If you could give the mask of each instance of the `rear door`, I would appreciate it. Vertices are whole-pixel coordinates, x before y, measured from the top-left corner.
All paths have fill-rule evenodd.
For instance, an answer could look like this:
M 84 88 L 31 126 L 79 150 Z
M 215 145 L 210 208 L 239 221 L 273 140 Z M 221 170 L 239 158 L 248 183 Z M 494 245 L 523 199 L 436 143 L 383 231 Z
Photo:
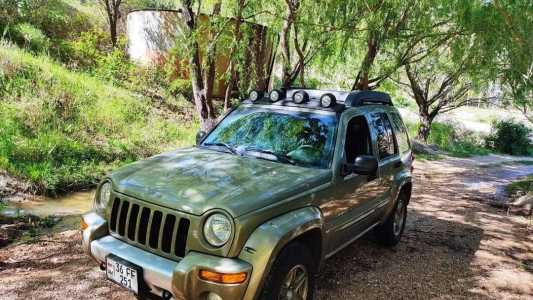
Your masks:
M 387 114 L 383 111 L 376 111 L 369 114 L 369 121 L 372 132 L 374 136 L 374 145 L 378 160 L 378 177 L 380 189 L 379 194 L 380 195 L 373 200 L 374 207 L 378 209 L 384 207 L 392 199 L 394 174 L 402 167 L 402 164 L 399 155 L 398 146 L 393 133 L 392 123 Z

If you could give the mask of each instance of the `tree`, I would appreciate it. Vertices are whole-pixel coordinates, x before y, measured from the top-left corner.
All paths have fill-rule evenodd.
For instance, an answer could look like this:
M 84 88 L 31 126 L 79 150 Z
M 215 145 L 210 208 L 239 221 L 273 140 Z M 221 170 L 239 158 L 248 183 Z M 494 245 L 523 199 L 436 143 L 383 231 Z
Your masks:
M 380 84 L 387 80 L 405 65 L 411 63 L 415 63 L 421 60 L 452 37 L 458 34 L 456 27 L 451 25 L 458 14 L 458 9 L 452 8 L 455 4 L 432 0 L 392 0 L 388 1 L 378 0 L 338 0 L 323 8 L 329 10 L 324 15 L 331 23 L 325 29 L 333 36 L 336 55 L 331 55 L 330 64 L 347 64 L 355 66 L 354 79 L 350 85 L 352 90 L 370 90 L 378 88 Z
M 299 84 L 303 87 L 306 85 L 305 78 L 305 69 L 312 61 L 320 51 L 320 46 L 325 44 L 328 38 L 316 23 L 310 26 L 312 20 L 320 17 L 322 3 L 316 1 L 284 0 L 285 15 L 284 15 L 280 33 L 280 42 L 282 62 L 282 74 L 281 79 L 283 88 L 288 88 L 293 85 L 295 81 L 299 80 Z
M 231 106 L 231 99 L 232 93 L 237 82 L 237 67 L 238 63 L 236 60 L 236 56 L 242 37 L 242 30 L 243 16 L 244 10 L 250 1 L 244 0 L 237 0 L 237 6 L 235 16 L 235 21 L 233 31 L 233 42 L 231 47 L 230 54 L 229 76 L 228 83 L 225 94 L 224 103 L 224 110 L 227 111 Z
M 497 39 L 500 41 L 502 48 L 497 54 L 496 58 L 500 67 L 499 81 L 503 84 L 503 90 L 509 102 L 523 114 L 529 122 L 533 123 L 533 62 L 532 58 L 533 40 L 531 33 L 533 30 L 533 14 L 524 12 L 529 12 L 533 11 L 533 1 L 517 1 L 513 3 L 509 3 L 495 0 L 493 4 L 499 18 L 497 34 Z
M 415 100 L 419 109 L 419 116 L 420 122 L 417 135 L 417 139 L 427 142 L 431 130 L 431 126 L 437 115 L 448 112 L 464 105 L 468 102 L 468 93 L 473 86 L 473 84 L 465 75 L 466 64 L 455 66 L 453 62 L 447 66 L 443 66 L 442 58 L 434 57 L 422 63 L 405 65 L 405 73 L 409 83 L 399 82 L 410 89 L 410 94 Z
M 120 8 L 124 1 L 122 0 L 99 0 L 100 5 L 104 8 L 107 18 L 107 23 L 108 21 L 111 42 L 114 48 L 117 44 L 117 26 L 118 22 L 121 17 Z
M 196 13 L 193 9 L 193 0 L 181 0 L 181 21 L 179 25 L 182 35 L 180 42 L 185 48 L 184 54 L 188 57 L 189 73 L 193 91 L 193 97 L 196 109 L 199 116 L 201 130 L 207 132 L 216 125 L 217 120 L 216 113 L 213 106 L 212 95 L 214 85 L 215 73 L 216 43 L 221 31 L 214 32 L 210 31 L 207 43 L 206 65 L 203 66 L 200 59 L 201 55 L 200 48 L 201 27 L 199 21 L 201 4 L 199 1 Z M 211 17 L 215 18 L 219 15 L 221 7 L 220 1 L 214 5 L 213 13 Z M 212 29 L 209 26 L 208 30 Z
M 495 0 L 493 1 L 472 1 L 469 17 L 462 20 L 468 31 L 474 35 L 472 43 L 476 45 L 475 50 L 484 58 L 481 64 L 487 71 L 484 77 L 489 78 L 502 88 L 504 102 L 520 110 L 528 120 L 533 121 L 531 113 L 533 109 L 533 63 L 532 59 L 533 37 L 531 33 L 533 29 L 533 1 L 527 0 L 503 1 Z

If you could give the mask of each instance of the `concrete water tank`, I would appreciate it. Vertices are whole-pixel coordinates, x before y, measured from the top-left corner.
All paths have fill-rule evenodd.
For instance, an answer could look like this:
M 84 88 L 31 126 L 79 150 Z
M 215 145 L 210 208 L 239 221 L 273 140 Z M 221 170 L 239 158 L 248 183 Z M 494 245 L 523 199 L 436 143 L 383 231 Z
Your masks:
M 126 30 L 128 45 L 128 52 L 130 59 L 139 65 L 146 66 L 161 64 L 167 61 L 169 50 L 175 47 L 181 47 L 176 42 L 179 38 L 180 32 L 179 27 L 181 11 L 175 10 L 137 10 L 131 12 L 127 15 Z M 251 66 L 237 76 L 241 82 L 255 81 L 251 84 L 260 89 L 267 89 L 272 69 L 272 64 L 274 53 L 274 39 L 265 26 L 246 22 L 242 25 L 248 33 L 243 35 L 244 42 L 247 46 L 243 60 L 246 66 Z M 225 80 L 229 63 L 230 47 L 228 42 L 226 48 L 222 45 L 217 47 L 216 64 L 216 77 L 213 97 L 220 98 L 224 97 L 227 84 Z M 176 78 L 188 79 L 188 66 L 186 58 L 178 58 L 174 61 Z M 229 41 L 233 40 L 233 27 L 235 20 L 227 18 L 228 22 L 220 39 Z M 200 37 L 201 60 L 205 54 L 205 44 Z M 199 18 L 200 24 L 207 24 L 209 17 L 202 14 Z M 208 32 L 202 33 L 206 37 Z

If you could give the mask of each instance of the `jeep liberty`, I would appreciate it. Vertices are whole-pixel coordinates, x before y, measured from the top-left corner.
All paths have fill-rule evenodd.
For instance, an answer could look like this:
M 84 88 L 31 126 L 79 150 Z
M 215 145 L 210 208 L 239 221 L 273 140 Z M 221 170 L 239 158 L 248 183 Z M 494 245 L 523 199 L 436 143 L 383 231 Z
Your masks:
M 372 91 L 341 92 L 304 89 L 276 89 L 268 93 L 255 91 L 230 112 L 208 133 L 199 133 L 195 147 L 164 153 L 123 167 L 110 174 L 98 185 L 93 210 L 82 217 L 81 223 L 84 249 L 94 258 L 108 279 L 127 289 L 140 298 L 225 300 L 246 299 L 313 299 L 315 277 L 324 261 L 372 229 L 378 241 L 387 246 L 395 246 L 403 234 L 412 187 L 411 177 L 413 158 L 407 131 L 388 94 Z

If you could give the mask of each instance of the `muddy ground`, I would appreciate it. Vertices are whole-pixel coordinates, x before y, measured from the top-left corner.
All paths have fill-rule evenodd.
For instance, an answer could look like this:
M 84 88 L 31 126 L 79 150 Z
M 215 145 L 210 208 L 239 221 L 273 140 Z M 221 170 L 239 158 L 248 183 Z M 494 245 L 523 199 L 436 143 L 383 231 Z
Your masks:
M 382 248 L 375 243 L 370 235 L 356 242 L 328 260 L 317 281 L 317 299 L 533 299 L 533 227 L 527 229 L 527 219 L 522 216 L 507 216 L 505 210 L 488 204 L 492 201 L 499 201 L 498 190 L 513 179 L 533 172 L 533 166 L 524 164 L 503 156 L 487 156 L 479 158 L 462 159 L 452 158 L 436 161 L 417 161 L 415 169 L 416 176 L 413 195 L 409 208 L 408 222 L 402 242 L 394 249 Z M 0 299 L 133 299 L 131 295 L 105 280 L 103 272 L 81 251 L 79 234 L 75 229 L 39 238 L 32 242 L 19 243 L 0 250 Z

